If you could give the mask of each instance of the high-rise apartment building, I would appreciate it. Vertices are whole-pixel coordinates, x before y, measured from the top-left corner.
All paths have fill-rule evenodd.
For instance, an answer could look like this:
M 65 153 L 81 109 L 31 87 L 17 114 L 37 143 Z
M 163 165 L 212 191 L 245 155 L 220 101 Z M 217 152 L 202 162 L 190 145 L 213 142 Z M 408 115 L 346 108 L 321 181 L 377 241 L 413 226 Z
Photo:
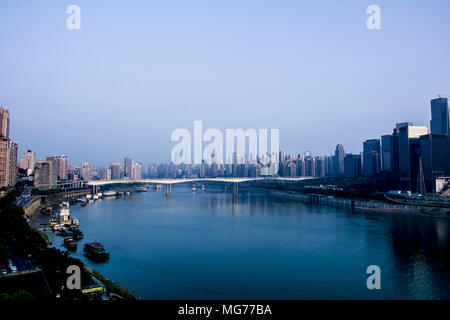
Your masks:
M 20 161 L 20 165 L 19 165 L 21 169 L 26 170 L 28 175 L 30 175 L 32 172 L 34 168 L 36 161 L 35 153 L 30 150 L 27 150 L 23 155 Z
M 132 163 L 131 168 L 131 176 L 130 176 L 132 180 L 138 180 L 142 179 L 142 166 L 138 163 Z
M 52 189 L 56 188 L 57 184 L 57 172 L 56 168 L 57 164 L 55 160 L 50 157 L 48 160 L 40 161 L 36 162 L 34 169 L 34 186 L 40 189 Z
M 91 176 L 91 169 L 89 163 L 85 162 L 82 163 L 81 172 L 81 178 L 84 180 L 90 180 Z
M 7 139 L 9 139 L 9 133 L 10 121 L 9 110 L 2 107 L 0 107 L 0 135 Z
M 8 153 L 8 139 L 2 136 L 0 136 L 0 188 L 7 187 L 8 185 L 8 172 L 9 168 Z
M 122 173 L 122 167 L 120 163 L 112 163 L 110 167 L 111 169 L 111 179 L 114 180 L 121 179 Z
M 69 165 L 68 161 L 68 157 L 64 155 L 62 155 L 57 158 L 58 168 L 58 179 L 61 180 L 67 180 L 68 178 Z
M 8 163 L 7 178 L 7 182 L 8 186 L 14 186 L 16 183 L 17 161 L 17 159 L 18 143 L 11 140 L 9 140 L 8 143 Z
M 131 177 L 132 166 L 133 162 L 131 158 L 129 157 L 125 157 L 124 162 L 124 173 L 126 177 Z
M 9 132 L 10 120 L 9 113 L 8 109 L 0 108 L 0 188 L 9 187 L 14 186 L 16 182 L 17 160 L 17 150 L 18 146 L 16 142 L 11 141 L 9 138 Z

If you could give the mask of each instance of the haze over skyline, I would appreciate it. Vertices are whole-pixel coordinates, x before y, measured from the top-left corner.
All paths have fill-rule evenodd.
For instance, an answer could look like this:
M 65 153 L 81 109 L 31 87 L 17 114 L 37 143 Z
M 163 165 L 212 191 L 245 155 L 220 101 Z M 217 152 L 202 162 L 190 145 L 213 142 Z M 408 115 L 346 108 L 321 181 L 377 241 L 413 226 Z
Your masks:
M 330 155 L 338 143 L 343 144 L 346 152 L 360 153 L 363 141 L 391 133 L 396 123 L 410 121 L 417 125 L 430 125 L 430 100 L 438 94 L 450 95 L 450 40 L 449 1 L 435 1 L 420 3 L 409 1 L 284 1 L 228 1 L 219 3 L 208 1 L 167 1 L 163 4 L 144 1 L 1 1 L 0 6 L 0 102 L 11 111 L 11 138 L 19 143 L 19 158 L 27 148 L 35 151 L 38 158 L 64 153 L 76 164 L 87 161 L 95 165 L 122 161 L 126 154 L 139 161 L 170 162 L 171 132 L 179 127 L 193 130 L 193 120 L 203 120 L 204 129 L 280 128 L 280 148 L 288 153 L 310 151 L 315 155 Z M 372 4 L 380 5 L 382 15 L 382 30 L 372 32 L 366 28 L 366 8 Z M 72 4 L 80 5 L 82 30 L 66 29 L 66 8 Z

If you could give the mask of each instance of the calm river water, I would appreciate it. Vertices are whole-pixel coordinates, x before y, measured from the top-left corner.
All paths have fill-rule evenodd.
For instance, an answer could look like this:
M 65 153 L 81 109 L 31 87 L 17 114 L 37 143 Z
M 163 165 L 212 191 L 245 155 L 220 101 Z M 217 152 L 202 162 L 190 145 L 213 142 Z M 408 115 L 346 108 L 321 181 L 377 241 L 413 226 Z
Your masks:
M 194 193 L 187 187 L 173 187 L 173 198 L 168 200 L 163 192 L 152 191 L 115 198 L 107 198 L 84 206 L 71 206 L 71 215 L 78 218 L 85 237 L 78 245 L 78 251 L 73 255 L 123 286 L 129 288 L 144 299 L 450 299 L 450 219 L 436 219 L 412 215 L 379 213 L 358 213 L 327 207 L 310 205 L 291 200 L 275 198 L 261 192 L 242 192 L 236 197 L 220 189 Z M 82 255 L 82 246 L 89 241 L 100 241 L 111 254 L 110 262 L 97 264 L 91 262 Z M 366 268 L 370 265 L 378 265 L 381 269 L 381 290 L 368 290 Z M 55 245 L 59 246 L 64 239 L 52 236 Z M 41 216 L 38 220 L 45 220 L 49 217 Z

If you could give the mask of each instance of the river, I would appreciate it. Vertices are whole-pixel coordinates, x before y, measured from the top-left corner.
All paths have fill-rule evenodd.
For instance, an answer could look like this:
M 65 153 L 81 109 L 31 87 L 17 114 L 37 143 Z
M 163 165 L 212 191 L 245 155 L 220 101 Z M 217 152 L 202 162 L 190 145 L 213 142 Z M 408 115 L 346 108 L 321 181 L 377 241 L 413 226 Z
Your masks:
M 173 196 L 168 200 L 164 193 L 153 191 L 100 200 L 82 207 L 78 205 L 70 207 L 71 216 L 78 218 L 85 237 L 78 245 L 78 251 L 72 254 L 117 283 L 131 290 L 144 299 L 450 299 L 450 219 L 440 219 L 408 214 L 390 213 L 361 213 L 324 206 L 315 206 L 288 199 L 277 198 L 262 192 L 240 190 L 238 197 L 220 188 L 194 192 L 188 187 L 173 187 Z M 107 263 L 93 263 L 82 255 L 82 246 L 89 241 L 100 241 L 112 255 Z M 366 268 L 375 264 L 381 268 L 381 290 L 368 290 Z M 63 239 L 50 234 L 55 246 L 59 247 Z M 40 216 L 34 223 L 48 220 L 47 216 Z

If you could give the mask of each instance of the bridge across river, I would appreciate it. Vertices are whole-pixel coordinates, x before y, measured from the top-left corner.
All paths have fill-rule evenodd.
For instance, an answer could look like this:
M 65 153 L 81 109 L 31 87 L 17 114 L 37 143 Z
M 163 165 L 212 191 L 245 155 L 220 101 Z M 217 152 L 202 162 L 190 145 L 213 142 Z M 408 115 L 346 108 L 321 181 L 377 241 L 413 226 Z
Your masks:
M 254 178 L 250 177 L 242 178 L 237 178 L 234 177 L 230 178 L 197 178 L 175 179 L 153 179 L 125 180 L 121 179 L 117 180 L 91 180 L 86 182 L 86 186 L 92 186 L 95 194 L 99 187 L 107 185 L 118 184 L 153 184 L 166 185 L 166 194 L 170 196 L 171 194 L 171 186 L 174 184 L 188 183 L 203 182 L 210 182 L 233 183 L 234 189 L 234 193 L 237 193 L 238 189 L 238 184 L 241 183 L 258 181 L 277 182 L 294 182 L 317 179 L 314 177 L 262 177 Z

